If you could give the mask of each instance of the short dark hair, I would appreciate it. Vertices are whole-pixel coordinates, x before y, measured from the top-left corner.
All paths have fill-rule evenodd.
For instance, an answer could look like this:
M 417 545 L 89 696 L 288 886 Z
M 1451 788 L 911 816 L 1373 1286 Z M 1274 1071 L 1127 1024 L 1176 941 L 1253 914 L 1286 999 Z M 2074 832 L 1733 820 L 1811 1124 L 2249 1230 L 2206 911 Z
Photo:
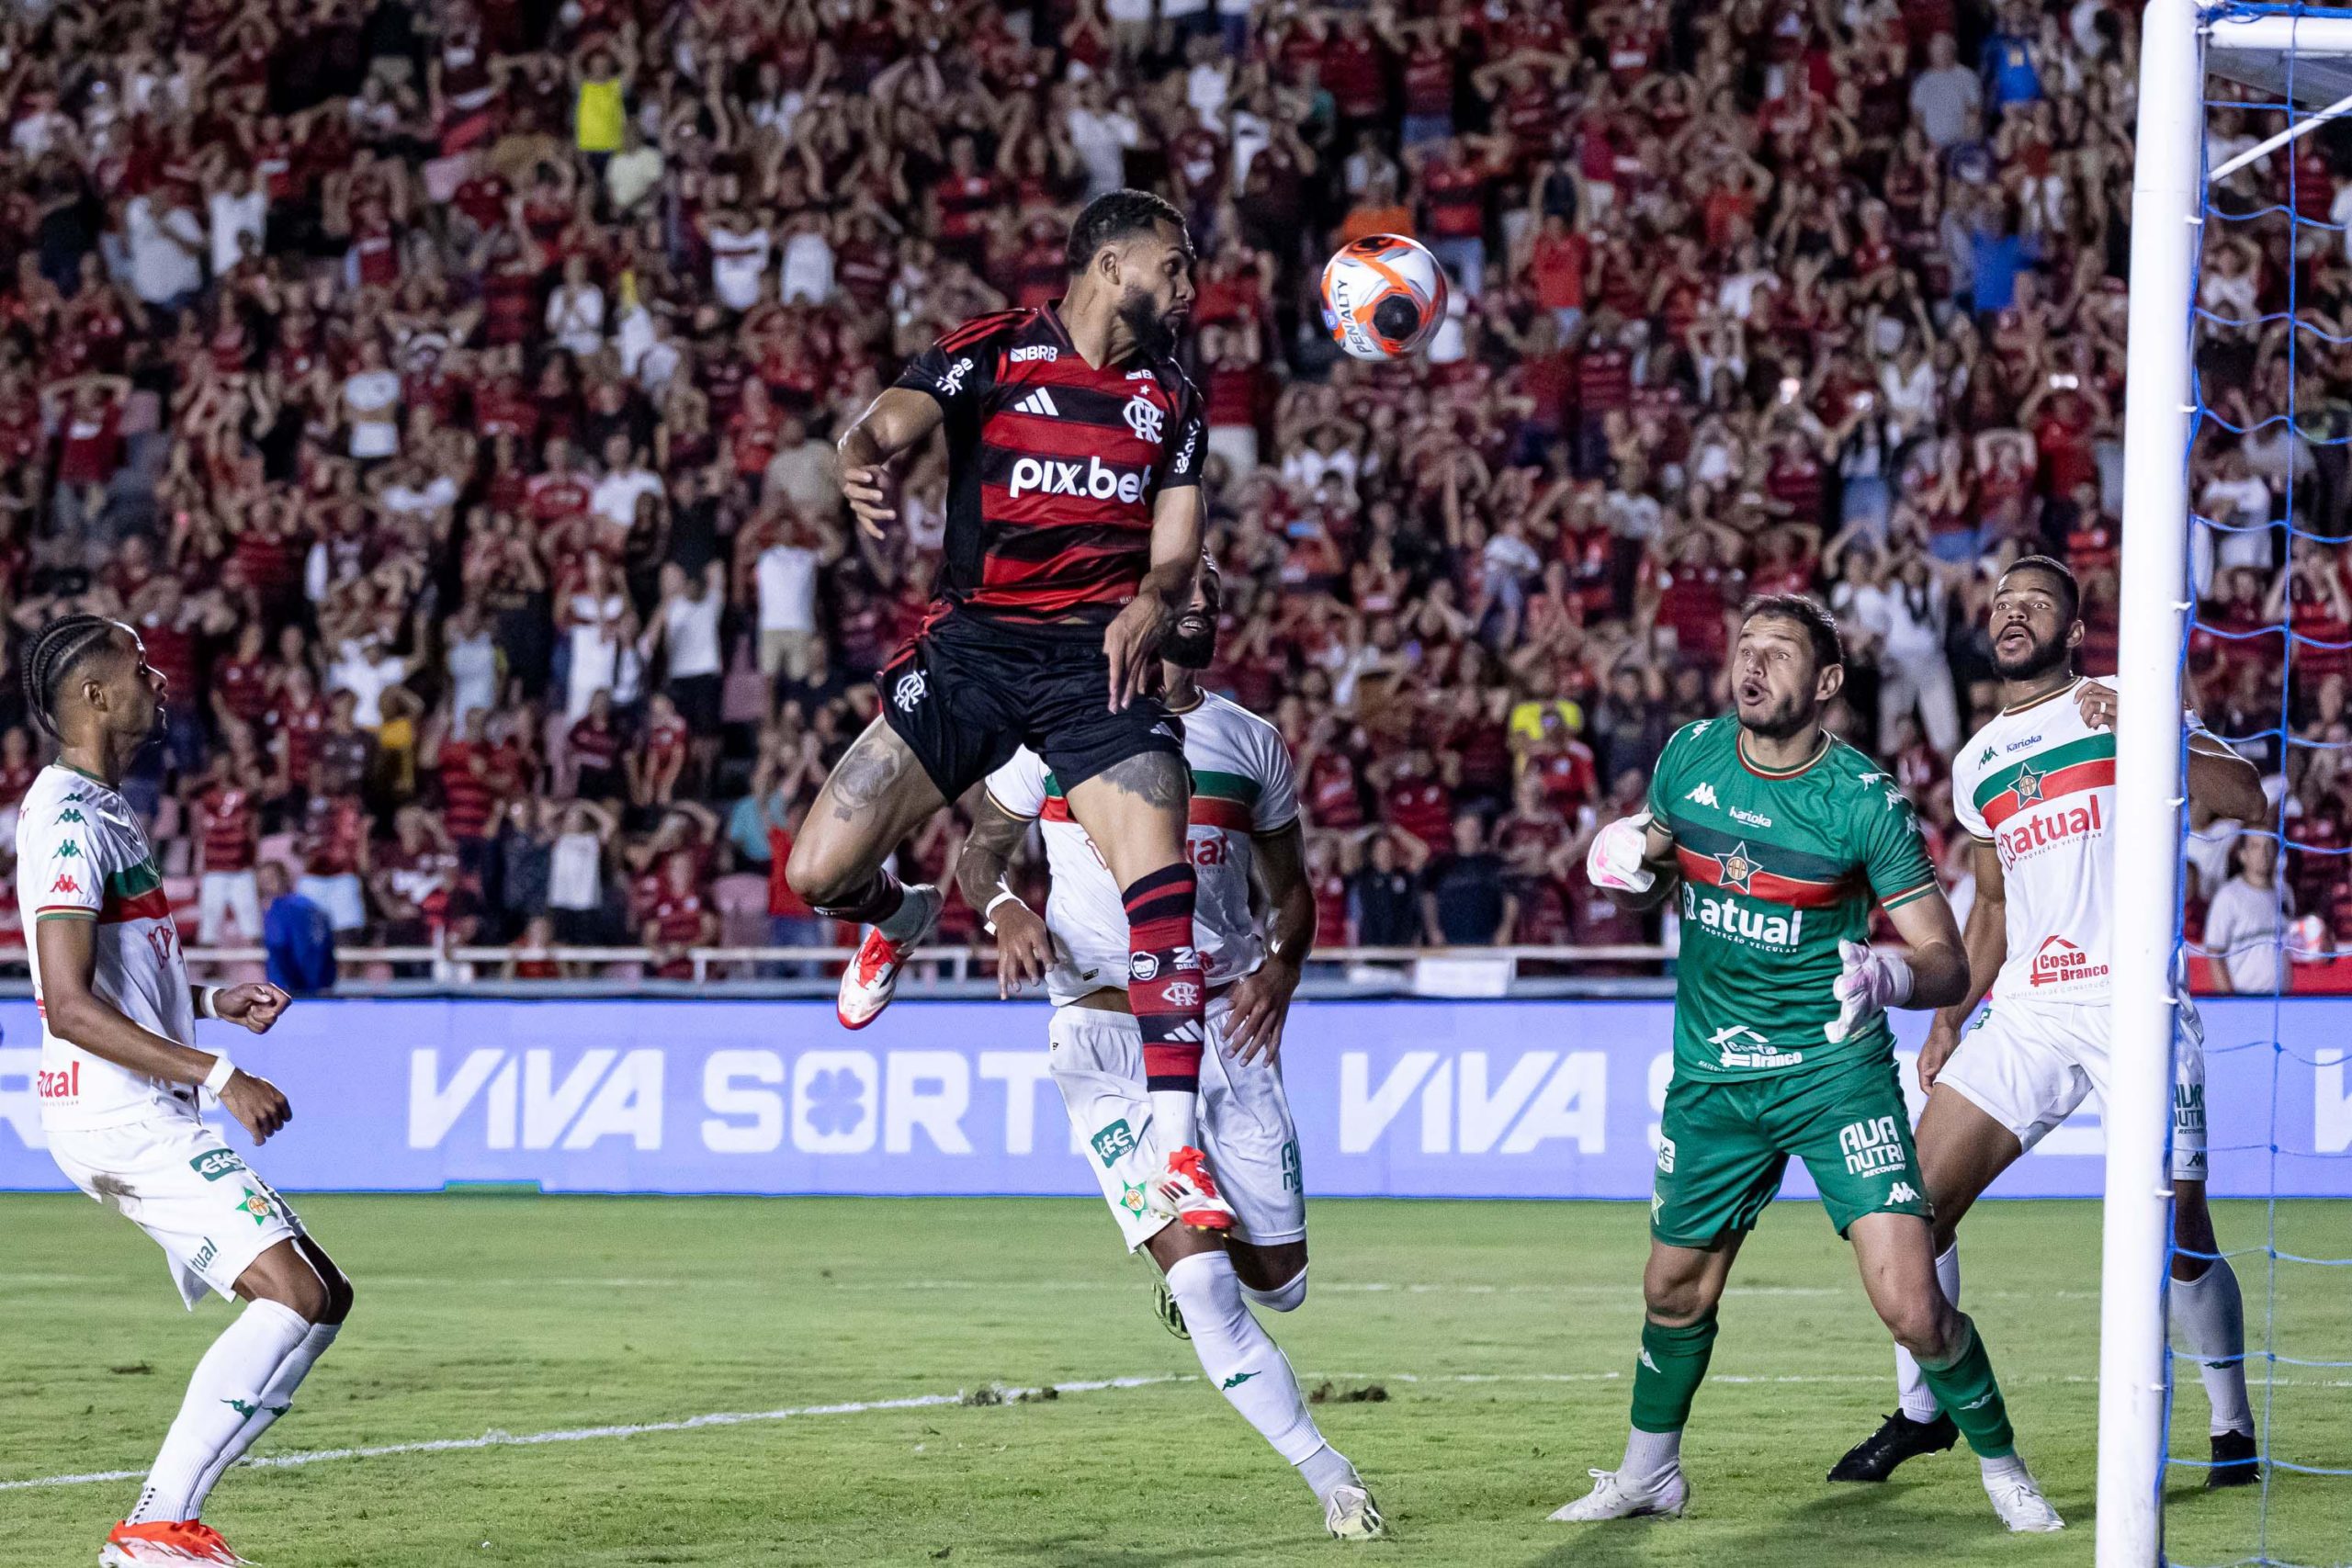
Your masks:
M 1815 660 L 1815 672 L 1834 665 L 1843 666 L 1841 637 L 1832 613 L 1817 599 L 1801 593 L 1774 593 L 1753 597 L 1742 607 L 1741 627 L 1759 617 L 1771 617 L 1792 621 L 1803 628 Z
M 2079 617 L 2081 593 L 2079 581 L 2066 562 L 2046 555 L 2035 554 L 2022 557 L 2011 564 L 2001 575 L 2003 579 L 2021 570 L 2035 570 L 2051 577 L 2057 584 L 2060 592 L 2062 618 L 2069 624 Z
M 1183 231 L 1183 217 L 1177 208 L 1163 197 L 1148 192 L 1123 187 L 1099 196 L 1087 204 L 1070 228 L 1066 251 L 1068 269 L 1073 276 L 1085 270 L 1103 246 L 1116 243 L 1140 233 L 1148 233 L 1163 222 Z
M 32 636 L 21 653 L 21 676 L 26 705 L 40 731 L 61 739 L 53 707 L 62 684 L 85 660 L 107 647 L 120 623 L 96 615 L 74 614 L 47 623 Z

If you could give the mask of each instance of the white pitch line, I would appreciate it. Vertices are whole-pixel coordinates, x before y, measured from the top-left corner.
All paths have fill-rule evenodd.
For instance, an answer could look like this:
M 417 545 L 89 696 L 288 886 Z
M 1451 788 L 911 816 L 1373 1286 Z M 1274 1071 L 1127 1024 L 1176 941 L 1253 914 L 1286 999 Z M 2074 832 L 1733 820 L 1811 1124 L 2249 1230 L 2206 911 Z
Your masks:
M 329 1461 L 612 1439 L 820 1416 L 964 1405 L 967 1392 L 804 1406 L 757 1413 L 714 1413 L 665 1422 L 559 1429 L 518 1436 L 494 1429 L 479 1437 L 297 1452 L 241 1461 L 237 1468 L 291 1469 Z M 1579 1384 L 1620 1382 L 1623 1372 L 1424 1374 L 1331 1371 L 1300 1373 L 1303 1382 L 1345 1379 L 1407 1384 Z M 1811 1374 L 1750 1375 L 1712 1373 L 1709 1382 L 1736 1385 L 1821 1385 L 1883 1383 L 1888 1380 L 1878 1374 Z M 128 1470 L 70 1474 L 0 1482 L 0 1493 L 141 1480 L 146 1472 Z M 1046 1385 L 1057 1394 L 1202 1382 L 1197 1374 L 1163 1374 L 1065 1382 Z M 2352 1378 L 2325 1380 L 2249 1380 L 2257 1387 L 2352 1388 Z M 2014 1383 L 2096 1384 L 2095 1375 L 2011 1378 Z M 1045 1390 L 993 1385 L 1004 1404 Z
M 819 1416 L 958 1405 L 967 1397 L 961 1392 L 806 1406 L 755 1413 L 712 1413 L 668 1422 L 571 1428 L 517 1435 L 493 1429 L 479 1437 L 298 1452 L 242 1461 L 239 1468 L 284 1469 L 337 1461 L 610 1439 Z M 0 1482 L 0 1492 L 140 1480 L 145 1471 L 114 1471 Z M 1156 1375 L 1058 1382 L 1048 1386 L 1057 1394 L 1147 1386 L 1198 1380 L 1193 1376 Z M 1043 1390 L 1004 1387 L 998 1391 L 1007 1404 Z

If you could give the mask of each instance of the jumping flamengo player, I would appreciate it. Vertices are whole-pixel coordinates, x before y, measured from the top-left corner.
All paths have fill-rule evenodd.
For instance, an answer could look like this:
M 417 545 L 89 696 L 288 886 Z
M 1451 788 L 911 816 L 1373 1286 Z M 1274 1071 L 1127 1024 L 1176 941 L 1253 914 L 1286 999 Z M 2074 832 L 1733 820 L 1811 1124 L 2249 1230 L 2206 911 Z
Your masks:
M 2076 580 L 2061 561 L 2031 556 L 2012 565 L 1998 582 L 1988 619 L 1996 671 L 2003 677 L 2003 713 L 1969 740 L 1952 767 L 1955 813 L 1973 835 L 1976 895 L 1964 934 L 1971 977 L 1963 998 L 1939 1012 L 1917 1061 L 1928 1099 L 1916 1140 L 1934 1217 L 1943 1292 L 1957 1302 L 1960 1275 L 1953 1232 L 1973 1202 L 1998 1175 L 2107 1082 L 2110 1022 L 2109 970 L 2113 863 L 2115 678 L 2077 676 L 2072 666 L 2084 634 Z M 2257 1481 L 2257 1452 L 2245 1378 L 2243 1307 L 2235 1272 L 2219 1253 L 2206 1201 L 2206 1126 L 2201 1027 L 2185 992 L 2178 998 L 2172 1167 L 2176 1193 L 2170 1298 L 2200 1370 L 2211 1409 L 2210 1487 Z M 1907 1356 L 1897 1351 L 1902 1408 L 1839 1462 L 1830 1480 L 1881 1481 L 1908 1457 L 1951 1447 L 1955 1435 Z M 2254 821 L 2268 812 L 2256 769 L 2206 734 L 2190 735 L 2188 795 L 2220 817 Z M 1972 1031 L 1961 1032 L 1989 989 L 1996 999 Z
M 836 766 L 808 812 L 786 865 L 790 886 L 821 913 L 874 925 L 840 987 L 841 1021 L 862 1028 L 888 1003 L 907 955 L 933 929 L 943 897 L 933 886 L 901 887 L 886 863 L 909 832 L 1028 744 L 1043 756 L 1120 887 L 1132 945 L 1124 974 L 1148 1068 L 1159 1168 L 1153 1201 L 1192 1226 L 1223 1229 L 1232 1219 L 1194 1143 L 1203 1033 L 1199 959 L 1192 939 L 1197 877 L 1184 857 L 1187 790 L 1180 728 L 1146 689 L 1155 650 L 1190 596 L 1201 551 L 1204 418 L 1198 395 L 1170 355 L 1193 297 L 1193 254 L 1177 210 L 1154 195 L 1118 190 L 1088 203 L 1068 238 L 1069 285 L 1059 302 L 980 317 L 949 333 L 912 363 L 840 439 L 844 492 L 862 525 L 878 536 L 897 509 L 891 462 L 944 425 L 949 455 L 948 521 L 940 595 L 923 628 L 876 677 L 883 711 Z
M 1130 1250 L 1147 1250 L 1159 1266 L 1208 1378 L 1315 1491 L 1330 1533 L 1347 1540 L 1384 1535 L 1384 1520 L 1351 1462 L 1322 1438 L 1285 1357 L 1249 1309 L 1250 1301 L 1279 1313 L 1295 1309 L 1306 1296 L 1306 1215 L 1295 1134 L 1278 1066 L 1283 1024 L 1316 931 L 1315 897 L 1306 879 L 1293 763 L 1277 731 L 1249 711 L 1198 686 L 1194 673 L 1213 660 L 1220 595 L 1215 567 L 1204 565 L 1197 592 L 1162 648 L 1167 707 L 1183 720 L 1184 757 L 1193 775 L 1187 853 L 1200 878 L 1193 941 L 1203 957 L 1208 1043 L 1202 1074 L 1202 1136 L 1238 1219 L 1224 1237 L 1173 1224 L 1147 1200 L 1156 1171 L 1145 1133 L 1154 1113 L 1139 1029 L 1120 980 L 1129 948 L 1118 888 L 1044 759 L 1025 747 L 989 777 L 956 874 L 967 902 L 989 912 L 1005 995 L 1042 977 L 1056 1006 L 1049 1029 L 1051 1072 Z M 1053 884 L 1043 920 L 1005 885 L 1006 861 L 1041 817 Z M 1253 878 L 1264 895 L 1272 930 L 1262 935 L 1251 905 Z
M 1814 600 L 1776 594 L 1748 604 L 1730 662 L 1736 715 L 1687 725 L 1670 739 L 1653 774 L 1645 812 L 1604 827 L 1588 855 L 1589 878 L 1628 908 L 1659 904 L 1679 885 L 1680 926 L 1672 1074 L 1664 1107 L 1652 1211 L 1653 1247 L 1643 1284 L 1646 1311 L 1632 1396 L 1632 1429 L 1623 1465 L 1552 1517 L 1577 1521 L 1681 1512 L 1688 1495 L 1679 1441 L 1713 1347 L 1718 1303 L 1740 1244 L 1775 1192 L 1791 1155 L 1804 1160 L 1838 1232 L 1852 1243 L 1867 1294 L 1894 1337 L 1917 1355 L 1936 1394 L 1981 1458 L 1986 1493 L 2011 1530 L 2055 1530 L 2063 1526 L 2019 1459 L 1986 1347 L 1937 1286 L 1927 1195 L 1912 1145 L 1883 1008 L 1952 1004 L 1967 987 L 1968 963 L 1907 800 L 1872 761 L 1822 731 L 1819 711 L 1843 686 L 1842 658 L 1835 622 Z M 1884 907 L 1910 952 L 1908 959 L 1865 945 L 1873 904 Z
M 145 833 L 117 785 L 136 754 L 161 728 L 164 686 L 130 627 L 95 615 L 70 615 L 42 627 L 23 652 L 28 710 L 61 750 L 23 798 L 17 833 L 19 897 L 43 1030 L 39 1094 L 51 1156 L 79 1189 L 135 1222 L 164 1248 L 187 1306 L 206 1289 L 249 1303 L 202 1357 L 133 1510 L 102 1547 L 102 1565 L 242 1562 L 198 1516 L 220 1475 L 288 1409 L 297 1386 L 335 1337 L 353 1301 L 352 1287 L 276 1192 L 198 1116 L 197 1085 L 209 1090 L 260 1145 L 291 1120 L 287 1100 L 270 1083 L 237 1070 L 227 1055 L 193 1048 L 196 1018 L 216 1018 L 265 1033 L 289 1003 L 286 993 L 267 984 L 191 987 Z

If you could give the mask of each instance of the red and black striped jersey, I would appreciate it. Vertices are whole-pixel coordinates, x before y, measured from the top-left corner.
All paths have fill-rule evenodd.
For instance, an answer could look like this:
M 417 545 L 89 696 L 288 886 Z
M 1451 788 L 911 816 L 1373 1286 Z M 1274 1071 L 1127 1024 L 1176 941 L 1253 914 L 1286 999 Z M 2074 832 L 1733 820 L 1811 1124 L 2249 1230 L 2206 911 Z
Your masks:
M 895 384 L 928 394 L 944 408 L 951 459 L 942 592 L 944 602 L 995 619 L 1039 625 L 1058 622 L 1100 626 L 1134 598 L 1148 565 L 1153 504 L 1161 491 L 1197 485 L 1205 450 L 1204 410 L 1197 389 L 1172 359 L 1093 367 L 1077 352 L 1052 305 L 983 315 L 949 333 L 908 365 Z

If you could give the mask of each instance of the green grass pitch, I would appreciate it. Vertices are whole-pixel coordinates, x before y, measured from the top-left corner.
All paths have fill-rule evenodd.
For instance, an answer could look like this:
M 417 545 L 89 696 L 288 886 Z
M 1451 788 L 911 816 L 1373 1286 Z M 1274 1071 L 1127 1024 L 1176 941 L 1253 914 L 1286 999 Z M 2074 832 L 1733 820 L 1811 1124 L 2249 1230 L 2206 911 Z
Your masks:
M 1020 1399 L 871 1409 L 875 1402 L 1089 1380 L 1187 1377 L 1197 1363 L 1151 1320 L 1145 1267 L 1124 1257 L 1100 1204 L 1077 1201 L 581 1200 L 458 1196 L 310 1199 L 304 1216 L 359 1284 L 357 1314 L 261 1456 L 851 1404 L 870 1408 L 582 1441 L 349 1458 L 230 1473 L 208 1517 L 268 1568 L 449 1568 L 450 1564 L 931 1563 L 1102 1568 L 1334 1562 L 1537 1565 L 2076 1564 L 2091 1560 L 2098 1209 L 2084 1203 L 1988 1204 L 1967 1231 L 1966 1296 L 1994 1350 L 2029 1457 L 2072 1528 L 2055 1538 L 2007 1538 L 1959 1454 L 1917 1462 L 1887 1487 L 1827 1487 L 1826 1469 L 1891 1405 L 1888 1346 L 1816 1205 L 1776 1206 L 1742 1258 L 1685 1450 L 1694 1503 L 1687 1519 L 1567 1528 L 1544 1519 L 1621 1452 L 1645 1245 L 1644 1212 L 1628 1204 L 1317 1202 L 1309 1301 L 1272 1325 L 1309 1387 L 1330 1385 L 1318 1418 L 1376 1488 L 1395 1539 L 1369 1548 L 1324 1541 L 1308 1493 L 1198 1378 Z M 0 1314 L 12 1351 L 0 1373 L 0 1481 L 143 1467 L 223 1306 L 181 1314 L 155 1249 L 130 1226 L 78 1198 L 0 1198 Z M 86 1563 L 135 1489 L 120 1482 L 0 1491 L 0 1562 Z M 2275 1450 L 2304 1463 L 2352 1467 L 2352 1370 L 2293 1368 L 2270 1395 Z M 2352 1479 L 2280 1474 L 2269 1497 L 2267 1554 L 2289 1562 L 2337 1564 L 2352 1557 Z M 2286 1267 L 2278 1280 L 2277 1348 L 2310 1359 L 2352 1360 L 2352 1295 L 2345 1270 Z M 2252 1491 L 2206 1495 L 2179 1475 L 2168 1522 L 2174 1562 L 2215 1564 L 2254 1553 L 2260 1498 Z M 2309 1256 L 2352 1257 L 2352 1204 L 2305 1203 L 2278 1210 L 2281 1247 Z M 2180 1393 L 2174 1452 L 2203 1458 L 2205 1404 L 2193 1385 Z M 2264 1210 L 2233 1203 L 2219 1215 L 2226 1245 L 2259 1243 Z M 2255 1257 L 2241 1261 L 2257 1349 L 2270 1282 Z

